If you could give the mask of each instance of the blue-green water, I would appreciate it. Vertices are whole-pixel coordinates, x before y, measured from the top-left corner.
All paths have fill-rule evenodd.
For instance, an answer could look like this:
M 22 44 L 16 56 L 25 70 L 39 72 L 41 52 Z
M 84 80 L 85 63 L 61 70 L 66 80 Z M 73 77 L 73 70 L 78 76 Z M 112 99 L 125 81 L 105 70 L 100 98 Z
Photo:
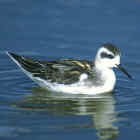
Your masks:
M 140 23 L 140 0 L 126 0 L 122 1 L 108 0 L 49 0 L 45 1 L 29 0 L 0 0 L 0 139 L 5 140 L 6 139 L 22 140 L 27 139 L 42 140 L 46 139 L 51 140 L 62 139 L 60 140 L 71 139 L 86 139 L 91 140 L 105 139 L 130 140 L 132 139 L 139 140 L 140 134 L 140 78 L 139 74 L 140 66 L 140 53 L 139 49 L 140 43 L 140 31 L 139 27 Z M 106 42 L 110 42 L 115 44 L 122 50 L 121 61 L 122 63 L 133 76 L 135 80 L 129 80 L 121 73 L 116 70 L 117 78 L 117 82 L 114 93 L 100 96 L 101 97 L 93 97 L 77 95 L 66 95 L 47 92 L 41 89 L 23 73 L 20 70 L 9 58 L 3 51 L 10 51 L 27 56 L 29 56 L 43 60 L 43 59 L 68 58 L 89 59 L 93 59 L 99 46 Z

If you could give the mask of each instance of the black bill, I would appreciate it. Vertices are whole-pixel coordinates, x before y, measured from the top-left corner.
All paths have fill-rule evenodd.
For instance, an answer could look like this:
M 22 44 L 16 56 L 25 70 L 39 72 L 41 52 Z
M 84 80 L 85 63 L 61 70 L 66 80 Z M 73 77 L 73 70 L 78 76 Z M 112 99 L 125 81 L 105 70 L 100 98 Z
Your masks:
M 117 66 L 122 72 L 128 76 L 128 78 L 132 79 L 132 76 L 123 68 L 121 64 L 117 65 Z

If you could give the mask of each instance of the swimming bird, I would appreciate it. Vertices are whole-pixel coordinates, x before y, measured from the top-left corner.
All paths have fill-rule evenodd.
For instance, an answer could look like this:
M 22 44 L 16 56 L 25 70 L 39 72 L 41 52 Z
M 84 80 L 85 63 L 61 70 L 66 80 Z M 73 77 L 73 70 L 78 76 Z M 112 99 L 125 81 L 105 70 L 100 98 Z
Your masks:
M 67 93 L 76 94 L 94 94 L 92 95 L 113 91 L 114 88 L 116 83 L 116 77 L 113 68 L 117 68 L 119 69 L 131 79 L 132 79 L 132 76 L 124 69 L 120 63 L 120 49 L 118 48 L 114 45 L 110 43 L 105 43 L 99 48 L 95 57 L 94 61 L 84 60 L 66 59 L 62 59 L 50 61 L 43 61 L 35 60 L 35 59 L 22 56 L 9 52 L 7 52 L 8 55 L 25 73 L 28 76 L 41 87 L 49 90 L 52 91 Z

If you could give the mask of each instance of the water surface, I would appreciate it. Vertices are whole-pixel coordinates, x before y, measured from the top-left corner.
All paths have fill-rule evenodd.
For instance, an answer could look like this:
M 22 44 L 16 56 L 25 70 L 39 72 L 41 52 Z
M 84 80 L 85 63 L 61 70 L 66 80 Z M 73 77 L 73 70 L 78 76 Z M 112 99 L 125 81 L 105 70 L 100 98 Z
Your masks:
M 67 139 L 107 139 L 130 140 L 132 139 L 139 140 L 140 134 L 140 98 L 139 94 L 140 88 L 139 84 L 140 82 L 139 69 L 140 65 L 139 56 L 139 49 L 140 43 L 139 39 L 140 33 L 139 27 L 140 23 L 140 1 L 138 0 L 116 1 L 94 0 L 88 0 L 84 1 L 80 0 L 70 0 L 72 1 L 56 0 L 39 1 L 27 0 L 23 1 L 19 0 L 0 0 L 0 15 L 1 19 L 0 26 L 0 104 L 1 102 L 0 111 L 0 139 L 12 139 L 16 140 L 31 139 L 38 139 L 42 140 L 47 139 L 55 140 L 61 138 L 62 140 Z M 42 60 L 46 59 L 50 60 L 58 58 L 64 58 L 93 59 L 99 46 L 106 42 L 111 42 L 118 46 L 121 50 L 121 62 L 133 76 L 135 80 L 129 81 L 127 77 L 120 72 L 115 70 L 117 75 L 117 83 L 114 92 L 99 96 L 73 95 L 58 94 L 45 91 L 41 89 L 23 73 L 20 70 L 6 55 L 4 51 L 12 51 L 21 55 L 30 56 Z

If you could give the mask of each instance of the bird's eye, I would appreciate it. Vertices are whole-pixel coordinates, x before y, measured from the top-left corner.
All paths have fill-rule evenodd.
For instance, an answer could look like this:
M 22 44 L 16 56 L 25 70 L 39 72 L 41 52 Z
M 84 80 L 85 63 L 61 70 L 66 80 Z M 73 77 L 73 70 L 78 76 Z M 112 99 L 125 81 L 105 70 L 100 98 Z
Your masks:
M 101 54 L 101 58 L 106 58 L 113 59 L 115 57 L 111 54 L 107 54 L 106 52 L 102 52 Z

